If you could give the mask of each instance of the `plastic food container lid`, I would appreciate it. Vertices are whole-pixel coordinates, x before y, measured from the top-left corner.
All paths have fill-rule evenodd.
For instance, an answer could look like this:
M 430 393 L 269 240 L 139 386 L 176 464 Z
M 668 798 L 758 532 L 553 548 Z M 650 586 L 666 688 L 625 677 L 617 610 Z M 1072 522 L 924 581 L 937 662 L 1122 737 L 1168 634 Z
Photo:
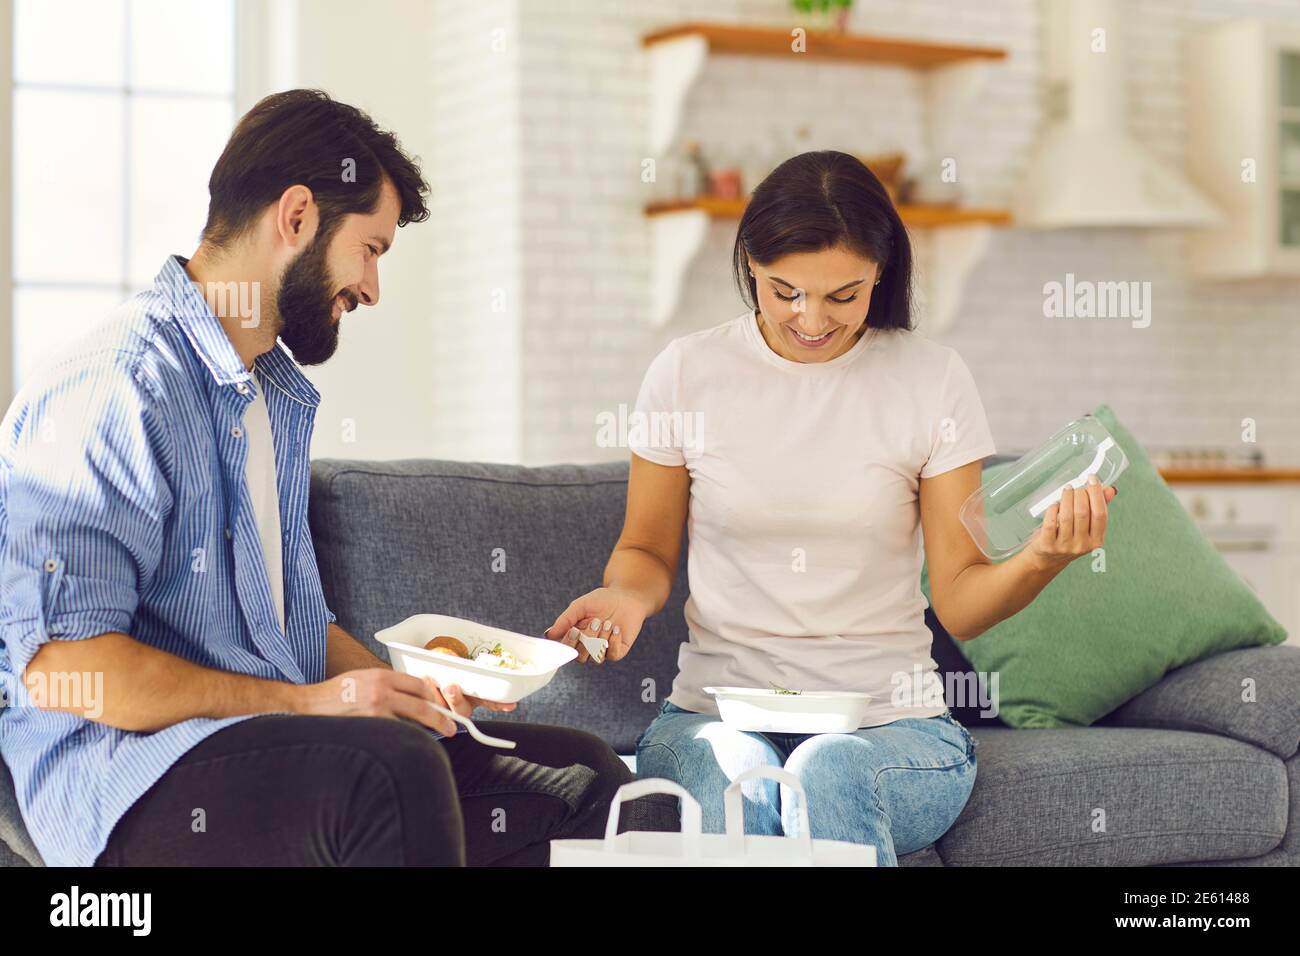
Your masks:
M 1102 485 L 1112 485 L 1129 464 L 1126 455 L 1101 422 L 1091 414 L 1068 424 L 1041 445 L 1021 457 L 1008 469 L 970 495 L 960 508 L 959 518 L 983 554 L 996 561 L 1010 557 L 1025 546 L 1051 506 L 1059 502 L 1065 487 L 1082 488 L 1090 475 L 1095 475 Z

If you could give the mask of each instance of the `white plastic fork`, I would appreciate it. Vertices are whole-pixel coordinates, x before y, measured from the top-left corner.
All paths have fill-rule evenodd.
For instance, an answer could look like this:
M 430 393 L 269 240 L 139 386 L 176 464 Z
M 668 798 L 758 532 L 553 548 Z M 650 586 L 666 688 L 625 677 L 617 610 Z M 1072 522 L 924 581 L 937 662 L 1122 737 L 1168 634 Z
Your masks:
M 598 663 L 603 662 L 609 643 L 608 639 L 584 635 L 580 635 L 579 639 L 592 657 Z
M 513 749 L 517 748 L 517 742 L 496 737 L 481 732 L 470 718 L 431 702 L 427 702 L 431 708 L 466 727 L 472 738 L 485 745 L 505 749 Z

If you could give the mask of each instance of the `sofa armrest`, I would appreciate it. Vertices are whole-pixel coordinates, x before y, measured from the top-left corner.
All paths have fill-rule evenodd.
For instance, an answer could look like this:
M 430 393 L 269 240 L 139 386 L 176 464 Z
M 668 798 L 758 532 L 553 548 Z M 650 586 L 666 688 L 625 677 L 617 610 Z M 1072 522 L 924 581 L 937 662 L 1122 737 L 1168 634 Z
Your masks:
M 25 827 L 17 801 L 11 774 L 4 760 L 0 757 L 0 866 L 12 865 L 8 859 L 10 855 L 19 857 L 34 867 L 43 865 L 41 858 Z
M 1140 727 L 1213 733 L 1250 743 L 1288 760 L 1300 747 L 1300 646 L 1275 645 L 1244 648 L 1219 654 L 1170 671 L 1161 681 L 1095 723 L 1103 726 Z

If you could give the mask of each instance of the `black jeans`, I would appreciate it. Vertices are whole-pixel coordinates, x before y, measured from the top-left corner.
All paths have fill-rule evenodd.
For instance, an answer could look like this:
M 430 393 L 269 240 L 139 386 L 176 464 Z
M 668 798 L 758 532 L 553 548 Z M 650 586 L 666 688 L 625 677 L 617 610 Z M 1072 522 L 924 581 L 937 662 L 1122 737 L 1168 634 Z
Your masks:
M 386 718 L 267 715 L 246 720 L 212 734 L 181 757 L 118 821 L 96 866 L 175 865 L 547 865 L 550 839 L 603 837 L 612 794 L 634 776 L 608 745 L 591 734 L 571 729 L 500 721 L 478 721 L 485 733 L 519 742 L 515 751 L 483 747 L 463 731 L 442 741 L 412 723 Z M 675 802 L 646 797 L 624 806 L 619 829 L 678 829 Z

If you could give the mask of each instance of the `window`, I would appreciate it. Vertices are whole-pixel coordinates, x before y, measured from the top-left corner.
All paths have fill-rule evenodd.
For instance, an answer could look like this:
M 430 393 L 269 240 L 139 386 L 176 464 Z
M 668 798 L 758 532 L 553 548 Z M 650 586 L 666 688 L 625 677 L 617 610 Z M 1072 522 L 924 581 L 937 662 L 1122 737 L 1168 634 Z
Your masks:
M 13 30 L 12 215 L 12 360 L 15 389 L 52 350 L 90 327 L 104 313 L 149 284 L 169 253 L 190 254 L 206 217 L 208 177 L 235 120 L 235 0 L 15 0 Z

